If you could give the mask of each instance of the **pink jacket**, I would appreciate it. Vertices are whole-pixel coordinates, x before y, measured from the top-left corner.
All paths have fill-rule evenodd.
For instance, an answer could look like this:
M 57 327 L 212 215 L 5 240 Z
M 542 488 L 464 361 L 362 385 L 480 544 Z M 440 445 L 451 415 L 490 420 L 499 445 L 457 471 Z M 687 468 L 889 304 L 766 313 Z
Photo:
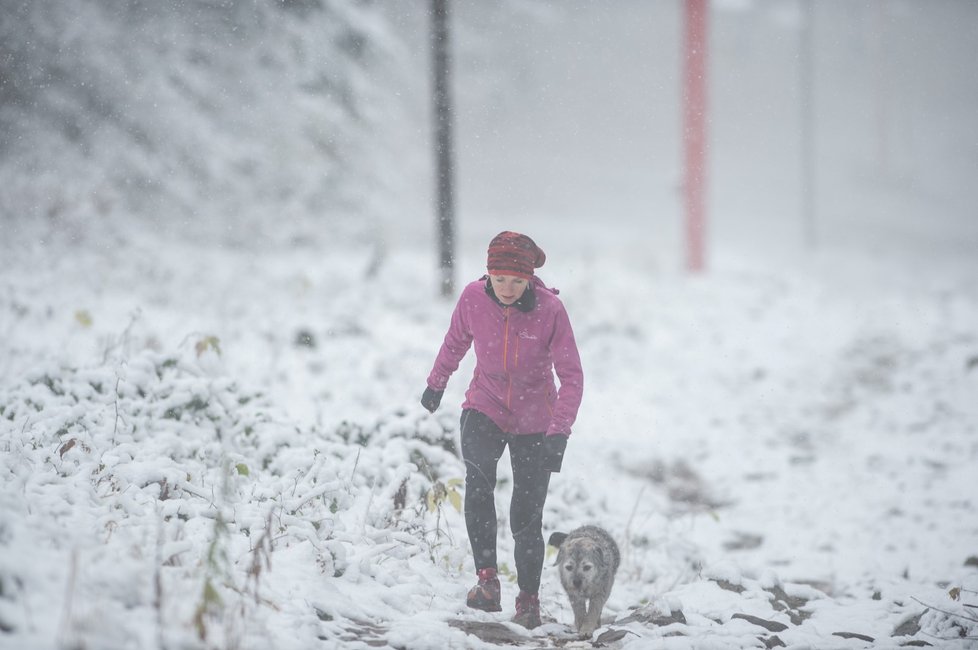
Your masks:
M 487 294 L 485 278 L 470 283 L 464 288 L 452 315 L 449 328 L 427 381 L 428 386 L 435 390 L 444 390 L 450 377 L 474 341 L 477 366 L 461 407 L 478 410 L 490 418 L 505 432 L 516 434 L 540 433 L 569 435 L 581 402 L 583 391 L 583 371 L 570 322 L 556 291 L 547 288 L 535 275 L 532 281 L 537 303 L 531 311 L 523 312 L 514 306 L 504 307 Z M 559 391 L 554 382 L 554 370 L 560 382 Z

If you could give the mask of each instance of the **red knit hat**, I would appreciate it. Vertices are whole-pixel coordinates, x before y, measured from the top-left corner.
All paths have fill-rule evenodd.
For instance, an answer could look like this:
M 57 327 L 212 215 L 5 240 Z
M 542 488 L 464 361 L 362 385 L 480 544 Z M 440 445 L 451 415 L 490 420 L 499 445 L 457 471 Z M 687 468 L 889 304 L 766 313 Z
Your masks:
M 489 273 L 495 275 L 507 275 L 519 277 L 529 280 L 533 275 L 534 269 L 543 266 L 546 259 L 544 251 L 538 247 L 530 237 L 519 233 L 504 231 L 493 238 L 488 247 L 488 254 L 487 267 Z

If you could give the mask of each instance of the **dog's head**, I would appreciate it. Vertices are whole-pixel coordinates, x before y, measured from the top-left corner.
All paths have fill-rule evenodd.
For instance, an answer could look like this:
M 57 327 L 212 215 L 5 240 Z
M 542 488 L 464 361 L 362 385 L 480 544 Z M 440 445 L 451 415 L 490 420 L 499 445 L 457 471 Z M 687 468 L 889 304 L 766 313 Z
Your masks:
M 562 583 L 566 589 L 586 594 L 594 591 L 596 586 L 600 587 L 607 579 L 609 571 L 610 558 L 607 557 L 606 550 L 598 540 L 585 537 L 569 538 L 559 545 L 557 561 Z

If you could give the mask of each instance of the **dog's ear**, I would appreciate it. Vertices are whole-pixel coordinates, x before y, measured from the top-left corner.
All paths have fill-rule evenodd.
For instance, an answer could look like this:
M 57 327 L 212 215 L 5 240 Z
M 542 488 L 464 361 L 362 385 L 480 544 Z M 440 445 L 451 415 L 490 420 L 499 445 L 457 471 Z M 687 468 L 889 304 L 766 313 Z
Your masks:
M 568 534 L 560 532 L 555 532 L 551 534 L 548 540 L 548 544 L 554 547 L 559 548 L 566 538 L 567 538 Z

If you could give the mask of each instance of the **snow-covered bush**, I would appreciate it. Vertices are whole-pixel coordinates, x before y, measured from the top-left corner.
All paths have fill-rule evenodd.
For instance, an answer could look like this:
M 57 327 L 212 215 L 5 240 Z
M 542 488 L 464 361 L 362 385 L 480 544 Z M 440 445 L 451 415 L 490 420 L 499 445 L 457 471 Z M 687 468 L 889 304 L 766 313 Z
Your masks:
M 978 640 L 978 590 L 960 586 L 956 586 L 948 590 L 941 602 L 920 602 L 928 607 L 918 618 L 915 625 L 933 638 L 951 642 L 955 641 Z M 973 572 L 962 580 L 962 584 L 971 585 L 978 583 L 978 576 Z M 968 561 L 972 567 L 978 566 L 978 558 L 971 557 Z
M 64 638 L 81 640 L 96 632 L 85 608 L 97 592 L 102 606 L 98 619 L 109 620 L 123 637 L 174 628 L 176 634 L 228 646 L 250 620 L 260 620 L 281 605 L 266 590 L 280 550 L 306 548 L 301 566 L 328 579 L 347 579 L 355 583 L 374 573 L 377 559 L 362 548 L 381 544 L 375 553 L 405 563 L 415 556 L 457 567 L 463 557 L 443 519 L 445 507 L 459 509 L 457 488 L 463 469 L 454 447 L 454 431 L 437 420 L 394 412 L 367 423 L 347 422 L 332 432 L 300 430 L 260 393 L 244 389 L 220 370 L 217 340 L 205 336 L 197 345 L 172 355 L 147 351 L 87 368 L 45 367 L 0 391 L 0 504 L 5 512 L 0 529 L 0 558 L 39 557 L 36 566 L 0 561 L 0 627 L 10 631 L 30 625 L 34 594 L 50 590 L 41 583 L 66 578 Z M 142 624 L 128 627 L 121 620 L 132 609 L 143 614 Z
M 115 217 L 134 219 L 173 234 L 209 234 L 239 243 L 259 236 L 259 224 L 273 219 L 279 228 L 262 228 L 261 236 L 295 237 L 295 226 L 309 219 L 332 230 L 359 232 L 376 221 L 392 181 L 386 161 L 397 140 L 390 132 L 401 110 L 394 83 L 397 40 L 387 33 L 381 10 L 355 1 L 297 2 L 239 0 L 178 2 L 82 0 L 68 4 L 44 0 L 6 6 L 0 26 L 0 174 L 5 180 L 0 209 L 23 228 L 49 224 L 78 236 L 91 236 L 95 225 Z

